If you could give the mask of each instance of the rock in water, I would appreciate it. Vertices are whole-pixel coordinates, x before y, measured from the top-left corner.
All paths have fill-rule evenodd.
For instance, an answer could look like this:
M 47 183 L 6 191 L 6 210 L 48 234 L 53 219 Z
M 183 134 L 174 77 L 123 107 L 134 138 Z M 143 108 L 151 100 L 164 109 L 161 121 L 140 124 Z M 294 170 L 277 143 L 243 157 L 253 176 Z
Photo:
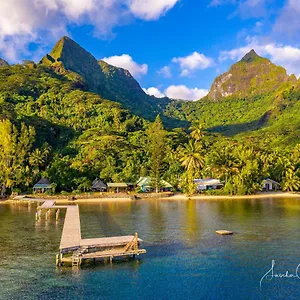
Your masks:
M 224 230 L 217 230 L 216 233 L 220 235 L 231 235 L 234 233 L 232 231 Z

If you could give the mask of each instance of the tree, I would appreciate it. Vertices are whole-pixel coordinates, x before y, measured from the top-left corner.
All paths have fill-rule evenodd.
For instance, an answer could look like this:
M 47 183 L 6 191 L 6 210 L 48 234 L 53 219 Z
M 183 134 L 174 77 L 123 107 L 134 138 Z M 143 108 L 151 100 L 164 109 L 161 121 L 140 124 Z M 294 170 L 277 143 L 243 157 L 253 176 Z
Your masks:
M 158 115 L 155 120 L 153 124 L 152 123 L 147 131 L 148 141 L 148 151 L 150 155 L 150 171 L 151 181 L 155 188 L 156 192 L 159 192 L 161 186 L 160 185 L 162 175 L 164 167 L 164 161 L 166 153 L 166 147 L 165 142 L 166 132 L 164 129 L 160 116 Z
M 0 122 L 0 169 L 1 197 L 5 196 L 7 188 L 11 188 L 15 184 L 19 184 L 24 183 L 25 179 L 29 175 L 26 167 L 28 166 L 28 161 L 34 140 L 35 140 L 35 131 L 32 127 L 28 127 L 22 122 L 20 131 L 18 131 L 17 127 L 12 124 L 10 120 L 6 119 L 1 121 Z
M 190 140 L 189 143 L 185 144 L 185 146 L 179 150 L 180 152 L 180 161 L 183 167 L 185 168 L 186 172 L 183 177 L 183 181 L 185 186 L 187 187 L 187 190 L 190 195 L 194 193 L 195 191 L 195 187 L 194 180 L 197 175 L 199 175 L 201 169 L 203 168 L 204 164 L 204 158 L 201 153 L 202 147 L 200 143 L 193 141 L 195 140 Z
M 300 187 L 300 180 L 296 173 L 295 168 L 294 166 L 290 166 L 284 173 L 283 182 L 283 190 L 286 191 L 294 191 L 299 189 Z
M 230 148 L 224 148 L 215 151 L 214 150 L 210 156 L 210 166 L 211 172 L 215 174 L 216 176 L 220 178 L 225 179 L 225 183 L 227 183 L 229 177 L 233 175 L 234 174 L 238 173 L 237 162 L 237 160 L 232 153 L 232 149 Z
M 201 139 L 204 135 L 203 125 L 199 122 L 197 122 L 197 123 L 193 125 L 189 128 L 191 131 L 190 136 L 197 141 L 197 142 L 201 140 Z

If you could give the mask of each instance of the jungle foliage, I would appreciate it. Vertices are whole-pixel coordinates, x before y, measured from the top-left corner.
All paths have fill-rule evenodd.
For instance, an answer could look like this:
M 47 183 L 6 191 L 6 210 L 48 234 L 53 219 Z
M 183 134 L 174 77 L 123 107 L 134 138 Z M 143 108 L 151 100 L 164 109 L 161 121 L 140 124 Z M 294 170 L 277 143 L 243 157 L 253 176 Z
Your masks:
M 37 64 L 27 61 L 19 65 L 10 66 L 4 62 L 0 68 L 0 174 L 1 194 L 17 191 L 27 191 L 43 176 L 57 185 L 57 191 L 77 192 L 90 190 L 91 182 L 97 177 L 107 182 L 136 182 L 140 176 L 151 176 L 157 191 L 161 178 L 191 194 L 195 192 L 194 177 L 215 177 L 224 182 L 223 194 L 250 194 L 261 189 L 262 179 L 268 177 L 281 183 L 284 190 L 298 190 L 300 186 L 300 82 L 284 82 L 276 89 L 245 97 L 230 96 L 216 100 L 206 98 L 193 102 L 164 99 L 160 101 L 146 95 L 128 71 L 111 66 L 102 61 L 98 62 L 84 50 L 80 50 L 64 37 L 56 46 L 53 51 Z

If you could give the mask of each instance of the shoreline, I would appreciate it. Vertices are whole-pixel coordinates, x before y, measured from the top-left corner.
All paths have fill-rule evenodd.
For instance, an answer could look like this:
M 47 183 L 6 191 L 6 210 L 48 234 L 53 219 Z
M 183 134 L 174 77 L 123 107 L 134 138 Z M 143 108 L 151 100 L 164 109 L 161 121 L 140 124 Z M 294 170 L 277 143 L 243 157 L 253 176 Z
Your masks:
M 198 195 L 190 197 L 187 196 L 183 194 L 179 194 L 166 198 L 162 198 L 160 199 L 167 200 L 218 200 L 230 200 L 237 199 L 235 200 L 242 199 L 257 199 L 278 198 L 300 198 L 300 194 L 296 194 L 289 192 L 280 192 L 278 193 L 265 193 L 249 195 Z
M 198 195 L 190 197 L 183 194 L 177 194 L 172 196 L 166 197 L 141 197 L 136 200 L 134 200 L 128 197 L 122 197 L 118 198 L 114 197 L 92 198 L 84 198 L 78 199 L 71 201 L 65 198 L 61 198 L 53 199 L 58 204 L 63 204 L 67 203 L 70 204 L 97 203 L 130 202 L 140 201 L 147 200 L 180 201 L 195 200 L 223 200 L 256 199 L 279 198 L 300 198 L 300 194 L 297 194 L 289 192 L 279 192 L 277 193 L 265 193 L 250 195 L 232 195 L 234 196 L 226 195 Z M 0 204 L 8 203 L 16 201 L 22 202 L 27 200 L 29 201 L 35 198 L 25 198 L 13 199 L 9 199 L 1 201 L 0 200 Z M 36 198 L 37 201 L 44 201 L 50 199 L 44 198 Z

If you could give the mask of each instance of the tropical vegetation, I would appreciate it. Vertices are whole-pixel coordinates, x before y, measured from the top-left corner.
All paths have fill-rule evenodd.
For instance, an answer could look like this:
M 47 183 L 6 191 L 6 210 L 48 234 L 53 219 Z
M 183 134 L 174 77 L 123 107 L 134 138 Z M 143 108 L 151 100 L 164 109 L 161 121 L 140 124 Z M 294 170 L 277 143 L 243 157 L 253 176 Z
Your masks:
M 29 61 L 15 65 L 1 64 L 0 71 L 0 178 L 1 195 L 28 191 L 40 178 L 45 177 L 56 184 L 56 192 L 78 192 L 90 190 L 92 181 L 97 177 L 107 182 L 136 182 L 140 176 L 151 176 L 154 187 L 158 192 L 162 178 L 190 195 L 197 191 L 193 179 L 209 177 L 218 178 L 224 183 L 223 194 L 250 194 L 262 189 L 261 180 L 268 177 L 280 182 L 284 191 L 296 191 L 300 188 L 300 83 L 293 77 L 287 76 L 283 68 L 271 65 L 261 78 L 263 88 L 253 88 L 254 80 L 245 76 L 242 85 L 235 82 L 240 77 L 232 75 L 230 81 L 222 86 L 222 91 L 213 91 L 217 98 L 209 96 L 194 102 L 167 99 L 159 99 L 146 95 L 128 71 L 114 67 L 96 59 L 70 39 L 65 37 L 59 41 L 50 54 L 45 56 L 39 64 Z M 250 72 L 254 76 L 267 62 L 252 54 L 232 68 L 230 72 Z M 219 95 L 227 89 L 231 90 L 234 84 L 235 92 L 225 97 Z M 240 92 L 240 88 L 252 91 L 246 94 Z

